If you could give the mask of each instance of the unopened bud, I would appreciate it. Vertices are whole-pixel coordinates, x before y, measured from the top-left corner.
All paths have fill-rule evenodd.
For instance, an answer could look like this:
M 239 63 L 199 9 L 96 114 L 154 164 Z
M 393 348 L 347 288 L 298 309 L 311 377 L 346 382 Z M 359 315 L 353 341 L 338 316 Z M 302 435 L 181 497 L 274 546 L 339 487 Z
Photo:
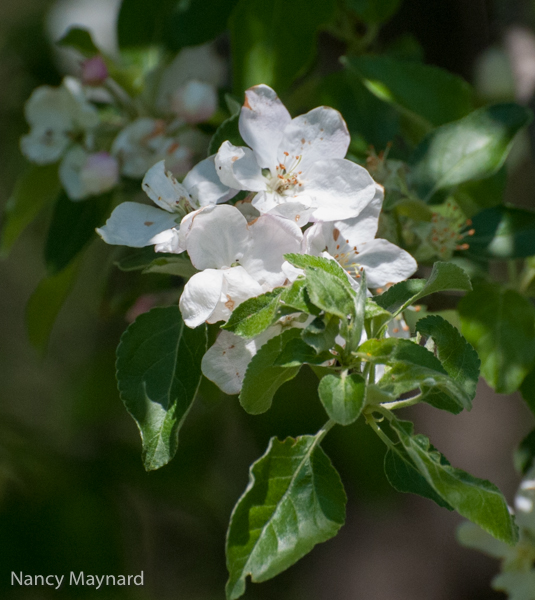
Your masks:
M 218 103 L 216 90 L 214 86 L 207 83 L 196 80 L 190 80 L 173 94 L 171 102 L 171 110 L 178 116 L 182 118 L 187 122 L 193 124 L 202 122 L 207 120 L 213 115 L 217 108 Z
M 107 67 L 103 59 L 100 55 L 96 56 L 86 60 L 82 63 L 82 73 L 81 77 L 83 84 L 91 86 L 97 86 L 102 84 L 107 79 L 109 75 Z
M 102 193 L 111 189 L 116 185 L 119 179 L 119 166 L 117 160 L 105 151 L 96 153 L 90 154 L 86 160 L 80 171 L 80 178 L 85 189 L 94 194 Z

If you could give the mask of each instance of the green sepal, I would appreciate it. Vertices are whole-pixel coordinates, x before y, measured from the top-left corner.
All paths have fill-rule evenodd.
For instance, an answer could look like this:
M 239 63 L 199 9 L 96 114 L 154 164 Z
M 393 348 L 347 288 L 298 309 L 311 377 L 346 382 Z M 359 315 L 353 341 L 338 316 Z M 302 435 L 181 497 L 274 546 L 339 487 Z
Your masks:
M 59 46 L 71 48 L 75 49 L 87 58 L 100 54 L 100 51 L 94 42 L 89 30 L 79 27 L 70 27 L 66 33 L 55 43 Z

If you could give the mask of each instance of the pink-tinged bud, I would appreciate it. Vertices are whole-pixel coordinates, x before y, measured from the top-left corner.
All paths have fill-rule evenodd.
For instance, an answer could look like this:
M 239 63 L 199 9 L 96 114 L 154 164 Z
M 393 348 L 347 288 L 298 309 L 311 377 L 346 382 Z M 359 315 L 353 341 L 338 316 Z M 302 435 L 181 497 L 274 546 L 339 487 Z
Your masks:
M 109 75 L 107 67 L 103 59 L 100 55 L 96 56 L 86 60 L 82 63 L 82 73 L 81 77 L 83 84 L 91 86 L 97 86 L 102 84 L 107 79 Z
M 139 316 L 155 307 L 159 299 L 155 294 L 145 294 L 147 295 L 140 296 L 126 314 L 125 316 L 127 323 L 132 323 Z
M 191 124 L 199 123 L 208 120 L 216 111 L 218 102 L 216 89 L 213 85 L 196 80 L 190 80 L 173 94 L 171 102 L 171 109 L 175 114 Z
M 119 165 L 117 159 L 106 152 L 102 151 L 88 156 L 80 172 L 80 177 L 85 187 L 95 194 L 102 193 L 111 189 L 118 183 L 119 177 Z

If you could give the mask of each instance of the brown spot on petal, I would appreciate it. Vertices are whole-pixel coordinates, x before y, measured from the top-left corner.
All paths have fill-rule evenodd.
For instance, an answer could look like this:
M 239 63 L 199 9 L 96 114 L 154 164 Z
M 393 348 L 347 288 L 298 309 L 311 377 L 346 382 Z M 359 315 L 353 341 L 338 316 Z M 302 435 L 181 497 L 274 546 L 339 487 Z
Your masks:
M 152 226 L 154 223 L 155 222 L 147 221 L 143 223 L 145 224 L 143 225 L 148 226 Z
M 336 228 L 334 228 L 333 231 L 333 237 L 334 241 L 338 241 L 337 240 L 340 234 L 340 231 Z
M 247 95 L 245 95 L 245 100 L 243 106 L 244 108 L 248 108 L 248 109 L 252 110 L 252 108 L 249 103 Z
M 303 143 L 304 145 L 306 141 L 303 137 L 301 140 L 302 145 Z
M 235 301 L 227 294 L 227 302 L 225 302 L 225 306 L 230 310 L 232 311 L 233 310 L 235 305 Z
M 237 156 L 233 156 L 231 160 L 233 162 L 234 162 L 240 158 Z
M 176 142 L 172 144 L 171 144 L 168 149 L 166 153 L 170 155 L 172 154 L 181 146 Z

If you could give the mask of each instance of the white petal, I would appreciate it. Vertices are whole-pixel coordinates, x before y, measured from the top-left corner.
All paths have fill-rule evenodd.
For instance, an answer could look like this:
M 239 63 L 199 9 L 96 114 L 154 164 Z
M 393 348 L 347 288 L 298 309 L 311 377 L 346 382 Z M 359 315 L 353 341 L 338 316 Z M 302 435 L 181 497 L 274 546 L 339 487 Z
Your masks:
M 226 69 L 224 61 L 217 55 L 211 43 L 199 46 L 183 48 L 164 71 L 160 80 L 156 103 L 159 110 L 165 113 L 169 113 L 171 109 L 172 99 L 176 91 L 186 85 L 191 80 L 197 80 L 219 87 L 224 83 Z
M 80 177 L 80 172 L 88 156 L 87 152 L 79 146 L 73 146 L 66 154 L 60 164 L 59 171 L 59 178 L 66 192 L 70 199 L 75 201 L 83 199 L 90 195 L 89 191 L 85 186 Z
M 59 130 L 55 130 L 44 127 L 34 128 L 28 134 L 21 137 L 20 146 L 22 152 L 30 161 L 41 165 L 54 163 L 59 160 L 69 144 L 70 140 L 66 132 Z
M 188 253 L 194 266 L 198 269 L 230 267 L 234 263 L 240 260 L 250 241 L 250 235 L 245 217 L 235 207 L 228 205 L 215 205 L 199 211 L 192 220 L 186 244 Z
M 262 171 L 256 160 L 254 153 L 248 148 L 235 146 L 228 141 L 224 141 L 215 157 L 215 165 L 217 174 L 222 183 L 231 188 L 239 190 L 258 191 L 266 189 L 266 180 L 262 175 Z
M 317 209 L 311 217 L 316 221 L 332 221 L 348 219 L 357 216 L 369 203 L 374 197 L 376 191 L 375 183 L 366 169 L 345 159 L 317 160 L 310 169 L 303 175 L 304 187 L 303 193 L 310 196 Z
M 215 156 L 210 156 L 200 162 L 188 173 L 183 181 L 183 184 L 193 198 L 194 206 L 199 207 L 207 206 L 213 204 L 224 202 L 232 198 L 238 191 L 234 189 L 229 189 L 228 185 L 224 185 L 218 176 L 214 162 Z
M 66 153 L 59 167 L 59 178 L 70 199 L 74 201 L 82 200 L 90 196 L 100 194 L 110 190 L 117 184 L 119 176 L 117 160 L 106 152 L 101 152 L 90 154 L 79 146 L 75 146 Z
M 241 266 L 237 266 L 232 268 L 222 270 L 225 281 L 223 292 L 222 304 L 220 305 L 218 319 L 208 322 L 215 322 L 222 319 L 227 320 L 234 309 L 247 299 L 260 295 L 264 290 L 256 280 Z
M 318 256 L 327 249 L 330 243 L 332 235 L 335 225 L 331 223 L 315 223 L 305 231 L 302 244 L 302 253 Z
M 106 243 L 114 245 L 122 245 L 138 248 L 158 243 L 157 236 L 167 230 L 178 227 L 172 215 L 155 207 L 131 202 L 124 202 L 115 208 L 112 214 L 103 227 L 96 230 Z
M 367 282 L 369 288 L 385 287 L 388 283 L 397 283 L 406 279 L 412 275 L 417 269 L 417 263 L 411 255 L 397 246 L 383 239 L 376 239 L 364 245 L 363 249 L 356 257 L 355 261 L 365 269 Z
M 284 152 L 288 153 L 290 160 L 300 155 L 299 169 L 305 171 L 317 160 L 334 159 L 343 159 L 346 155 L 350 140 L 349 134 L 346 123 L 339 112 L 329 107 L 318 107 L 301 116 L 295 118 L 286 126 L 278 153 L 278 161 L 288 165 L 288 158 Z
M 379 216 L 381 211 L 384 197 L 384 192 L 382 186 L 376 184 L 376 190 L 375 195 L 371 202 L 354 218 L 336 222 L 335 227 L 339 230 L 342 237 L 348 240 L 349 246 L 355 246 L 359 249 L 360 244 L 373 240 L 377 232 Z
M 306 197 L 299 196 L 299 201 L 291 202 L 284 202 L 272 208 L 268 214 L 275 216 L 279 216 L 293 221 L 300 227 L 302 227 L 308 223 L 312 214 L 315 210 L 315 206 L 311 206 L 310 199 Z
M 223 271 L 211 269 L 207 269 L 199 273 L 194 274 L 187 282 L 185 286 L 179 302 L 179 306 L 185 323 L 188 327 L 194 328 L 209 320 L 214 311 L 220 302 L 221 298 L 224 280 Z
M 193 124 L 200 123 L 209 119 L 216 112 L 218 104 L 217 89 L 211 84 L 196 79 L 192 79 L 176 90 L 172 95 L 170 104 L 170 108 L 174 114 L 183 119 L 186 123 Z
M 252 242 L 249 249 L 244 255 L 241 262 L 249 274 L 253 276 L 256 281 L 271 288 L 284 284 L 286 276 L 281 267 L 285 261 L 284 253 L 299 253 L 302 237 L 302 233 L 299 227 L 294 222 L 284 218 L 270 215 L 263 215 L 248 225 L 252 238 Z
M 277 151 L 283 136 L 284 128 L 291 122 L 291 116 L 278 97 L 274 90 L 263 84 L 252 87 L 245 92 L 245 101 L 240 114 L 239 123 L 239 128 L 242 138 L 253 150 L 259 164 L 262 168 L 273 168 L 277 163 Z
M 241 390 L 246 370 L 250 361 L 260 347 L 273 337 L 279 334 L 281 330 L 280 326 L 274 326 L 269 328 L 252 340 L 246 340 L 230 332 L 222 330 L 212 347 L 205 354 L 201 363 L 202 372 L 208 379 L 212 381 L 225 393 L 230 395 L 238 394 Z
M 174 212 L 177 206 L 180 202 L 185 200 L 191 204 L 192 199 L 185 186 L 179 183 L 173 175 L 165 169 L 165 161 L 162 160 L 150 168 L 147 172 L 142 182 L 142 187 L 150 199 L 161 208 L 169 212 Z

